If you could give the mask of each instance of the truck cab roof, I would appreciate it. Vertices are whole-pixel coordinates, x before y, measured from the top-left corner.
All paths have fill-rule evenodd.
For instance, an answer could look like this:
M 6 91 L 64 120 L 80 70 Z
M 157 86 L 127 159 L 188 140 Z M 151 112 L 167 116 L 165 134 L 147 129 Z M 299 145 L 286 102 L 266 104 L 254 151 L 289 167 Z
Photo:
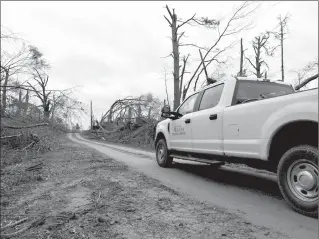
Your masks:
M 238 80 L 243 80 L 258 81 L 274 82 L 276 83 L 286 85 L 292 85 L 289 83 L 287 83 L 280 80 L 272 81 L 269 79 L 260 78 L 254 77 L 234 77 Z
M 244 80 L 251 81 L 255 81 L 276 83 L 282 85 L 293 86 L 289 83 L 283 82 L 280 80 L 272 81 L 268 79 L 265 80 L 265 79 L 254 77 L 232 77 L 224 80 L 218 81 L 216 83 L 205 86 L 196 92 L 199 92 L 206 89 L 218 84 L 223 83 L 227 81 L 246 81 Z

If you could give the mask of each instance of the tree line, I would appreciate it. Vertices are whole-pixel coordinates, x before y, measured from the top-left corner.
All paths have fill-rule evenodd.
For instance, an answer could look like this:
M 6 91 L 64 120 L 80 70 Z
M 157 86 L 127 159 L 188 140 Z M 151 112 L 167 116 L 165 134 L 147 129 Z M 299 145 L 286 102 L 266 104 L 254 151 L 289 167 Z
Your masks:
M 72 125 L 75 117 L 85 111 L 82 103 L 72 95 L 77 88 L 63 89 L 49 89 L 49 82 L 50 78 L 48 73 L 50 68 L 50 64 L 41 51 L 36 46 L 29 44 L 10 30 L 1 25 L 1 88 L 1 107 L 0 112 L 2 117 L 9 116 L 28 117 L 37 120 L 49 122 L 53 124 L 57 124 Z
M 177 16 L 176 10 L 166 5 L 166 12 L 164 18 L 170 28 L 171 32 L 172 51 L 168 56 L 173 58 L 173 68 L 174 100 L 173 107 L 175 110 L 186 97 L 191 85 L 193 85 L 193 90 L 196 90 L 201 74 L 205 72 L 205 80 L 202 85 L 208 85 L 222 78 L 225 74 L 219 72 L 219 67 L 227 63 L 228 58 L 226 53 L 239 43 L 235 41 L 225 45 L 230 36 L 237 36 L 242 32 L 251 30 L 254 26 L 254 15 L 262 3 L 246 1 L 238 5 L 230 16 L 219 19 L 211 19 L 207 17 L 198 17 L 195 13 L 185 21 Z M 240 40 L 240 54 L 239 71 L 233 74 L 239 76 L 246 76 L 250 73 L 259 78 L 267 78 L 267 74 L 270 69 L 265 58 L 266 57 L 274 57 L 279 47 L 280 51 L 281 65 L 281 81 L 285 81 L 284 54 L 284 41 L 289 33 L 288 26 L 290 15 L 288 14 L 284 17 L 278 16 L 278 25 L 273 29 L 260 34 L 254 38 L 251 42 L 252 55 L 248 56 L 244 52 L 249 49 L 244 49 L 243 44 L 243 39 Z M 203 46 L 193 43 L 185 43 L 184 40 L 186 33 L 185 26 L 202 27 L 207 29 L 215 35 L 215 39 L 210 46 Z M 304 87 L 310 82 L 318 78 L 318 58 L 312 61 L 305 67 L 295 71 L 298 75 L 298 80 L 294 89 L 299 90 Z M 198 54 L 200 61 L 191 72 L 190 76 L 186 78 L 186 73 L 190 73 L 187 69 L 187 64 L 192 58 L 191 53 L 180 53 L 183 46 L 189 46 L 198 49 Z M 213 74 L 209 75 L 207 67 L 215 62 L 215 70 Z M 244 59 L 248 62 L 249 68 L 244 68 Z M 309 77 L 308 73 L 313 73 Z M 218 75 L 214 74 L 218 71 Z

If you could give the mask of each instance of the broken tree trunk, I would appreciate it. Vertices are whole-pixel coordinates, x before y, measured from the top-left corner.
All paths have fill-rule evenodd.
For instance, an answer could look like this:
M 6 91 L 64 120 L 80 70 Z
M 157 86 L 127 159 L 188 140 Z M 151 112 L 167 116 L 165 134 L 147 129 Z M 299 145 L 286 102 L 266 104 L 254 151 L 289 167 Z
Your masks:
M 242 39 L 241 37 L 241 42 L 240 57 L 240 67 L 239 76 L 243 76 L 243 54 L 244 56 L 243 52 L 244 54 L 243 48 L 243 44 Z
M 214 80 L 208 77 L 208 73 L 206 67 L 201 51 L 199 50 L 200 55 L 204 70 L 206 78 L 206 85 L 208 85 L 212 84 L 216 82 L 216 80 Z M 199 75 L 198 76 L 199 78 Z
M 179 46 L 177 34 L 177 16 L 174 9 L 173 10 L 173 14 L 169 14 L 171 15 L 171 21 L 172 43 L 173 52 L 174 64 L 174 70 L 173 74 L 174 78 L 174 106 L 173 104 L 174 110 L 180 105 L 180 95 L 181 93 L 179 87 L 179 79 L 180 81 L 179 72 L 179 68 L 180 70 L 179 63 Z M 169 8 L 166 5 L 167 9 Z
M 256 65 L 255 71 L 256 69 L 256 74 L 257 78 L 262 78 L 261 69 L 261 62 L 260 58 L 261 50 L 261 42 L 260 37 L 258 37 L 257 46 L 257 50 L 255 60 L 256 58 L 256 62 L 255 65 L 256 63 L 255 67 Z

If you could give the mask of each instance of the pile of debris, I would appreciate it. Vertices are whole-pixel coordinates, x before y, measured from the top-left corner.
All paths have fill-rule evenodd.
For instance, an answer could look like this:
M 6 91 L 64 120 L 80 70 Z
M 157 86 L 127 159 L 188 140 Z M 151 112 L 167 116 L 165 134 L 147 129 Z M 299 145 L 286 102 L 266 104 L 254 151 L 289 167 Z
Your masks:
M 97 139 L 104 140 L 115 143 L 119 143 L 135 145 L 142 146 L 148 148 L 153 148 L 155 129 L 158 121 L 142 121 L 138 122 L 133 123 L 129 122 L 123 125 L 108 124 L 101 126 L 97 129 L 90 131 L 92 138 Z
M 1 134 L 0 138 L 1 148 L 1 167 L 6 167 L 7 165 L 11 165 L 20 162 L 25 158 L 33 158 L 44 152 L 50 151 L 56 147 L 54 137 L 55 137 L 55 133 L 59 134 L 59 132 L 55 132 L 52 128 L 48 123 L 40 122 L 24 122 L 20 120 L 11 119 L 7 118 L 1 118 Z

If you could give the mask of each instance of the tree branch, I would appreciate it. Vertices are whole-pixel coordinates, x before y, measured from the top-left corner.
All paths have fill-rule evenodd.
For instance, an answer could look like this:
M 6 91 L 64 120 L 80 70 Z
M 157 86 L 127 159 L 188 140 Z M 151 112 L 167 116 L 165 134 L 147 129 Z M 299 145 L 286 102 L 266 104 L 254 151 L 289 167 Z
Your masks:
M 209 54 L 216 46 L 224 36 L 231 35 L 231 34 L 227 33 L 232 22 L 246 17 L 246 16 L 251 14 L 251 13 L 257 9 L 257 7 L 252 10 L 245 15 L 242 15 L 238 16 L 240 13 L 242 11 L 251 4 L 247 3 L 249 2 L 245 2 L 236 10 L 232 16 L 228 21 L 224 29 L 215 42 L 208 50 L 204 56 L 203 59 L 205 60 L 206 58 Z M 196 75 L 202 64 L 202 62 L 200 62 L 200 63 L 194 72 L 190 79 L 186 88 L 186 92 L 188 89 L 190 84 Z M 244 26 L 241 30 L 245 30 Z M 231 33 L 234 34 L 238 32 L 239 31 L 235 31 L 237 32 Z
M 172 23 L 168 20 L 166 16 L 164 14 L 164 17 L 167 21 L 168 22 L 170 27 L 172 26 Z
M 188 19 L 179 25 L 177 26 L 177 30 L 184 25 L 193 20 L 194 20 L 194 16 L 195 18 L 196 12 L 192 17 Z
M 32 85 L 28 82 L 27 82 L 35 93 L 36 93 L 39 99 L 40 99 L 43 105 L 44 102 L 44 96 L 41 96 L 40 92 Z
M 252 63 L 248 57 L 245 57 L 249 62 L 251 65 L 251 67 L 252 65 L 254 69 L 257 70 L 256 66 Z
M 295 90 L 299 90 L 300 89 L 310 82 L 318 78 L 318 74 L 316 74 L 306 79 L 302 82 L 296 86 L 295 85 Z
M 186 58 L 184 56 L 183 61 L 183 67 L 181 75 L 180 85 L 179 88 L 179 93 L 180 95 L 179 98 L 182 94 L 183 78 L 185 73 L 185 69 L 187 62 L 188 59 L 190 55 L 189 53 Z
M 171 18 L 173 19 L 173 16 L 167 4 L 166 7 L 166 8 Z
M 186 32 L 182 32 L 178 38 L 177 42 L 179 43 L 179 42 L 181 38 L 185 33 Z
M 181 43 L 181 44 L 178 45 L 181 46 L 192 46 L 205 51 L 209 51 L 208 50 L 206 47 L 202 47 L 198 46 L 195 44 L 189 43 L 185 44 Z

